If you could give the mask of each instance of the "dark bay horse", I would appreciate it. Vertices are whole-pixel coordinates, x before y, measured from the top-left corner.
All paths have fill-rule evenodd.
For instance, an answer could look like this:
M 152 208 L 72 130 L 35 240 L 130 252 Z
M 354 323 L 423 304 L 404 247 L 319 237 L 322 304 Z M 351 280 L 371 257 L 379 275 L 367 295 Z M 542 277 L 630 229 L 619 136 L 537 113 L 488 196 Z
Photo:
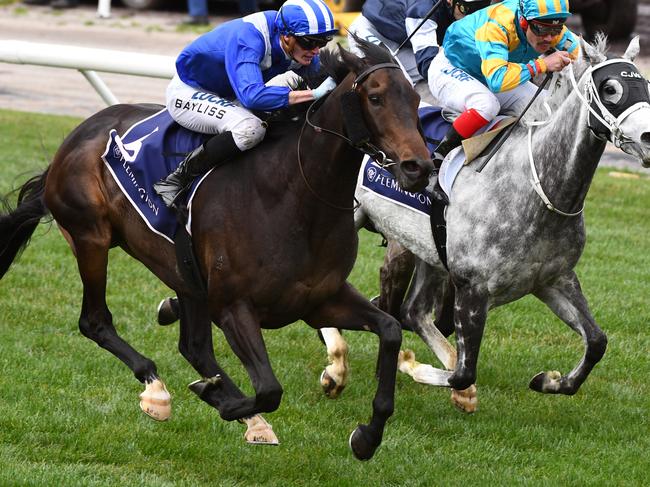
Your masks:
M 75 254 L 84 289 L 79 326 L 81 333 L 119 358 L 147 388 L 142 396 L 142 409 L 157 420 L 169 417 L 169 396 L 152 360 L 142 355 L 117 334 L 105 299 L 109 248 L 118 246 L 141 262 L 178 295 L 181 315 L 179 351 L 203 378 L 189 386 L 201 399 L 217 409 L 224 420 L 246 419 L 278 409 L 283 391 L 271 368 L 260 329 L 281 327 L 301 319 L 314 328 L 329 326 L 346 329 L 371 331 L 379 336 L 379 378 L 370 424 L 357 426 L 350 438 L 351 449 L 358 459 L 370 459 L 381 442 L 386 422 L 393 412 L 397 357 L 401 342 L 400 323 L 372 305 L 346 281 L 355 261 L 358 244 L 352 210 L 356 179 L 363 153 L 348 143 L 349 128 L 345 122 L 341 99 L 352 94 L 360 115 L 354 124 L 365 124 L 369 138 L 360 145 L 368 152 L 381 154 L 394 163 L 391 168 L 403 187 L 417 190 L 426 186 L 432 163 L 418 127 L 418 97 L 387 50 L 363 42 L 364 59 L 339 48 L 338 55 L 323 53 L 323 65 L 340 83 L 318 108 L 309 111 L 309 118 L 269 132 L 262 145 L 208 175 L 192 202 L 193 247 L 208 293 L 199 295 L 184 281 L 178 269 L 173 245 L 150 231 L 121 192 L 101 159 L 110 129 L 122 133 L 134 123 L 160 109 L 150 105 L 117 105 L 101 111 L 80 124 L 63 142 L 48 169 L 20 187 L 17 209 L 0 216 L 0 276 L 4 275 L 31 236 L 43 216 L 51 213 Z M 217 324 L 248 373 L 256 394 L 246 397 L 215 360 L 211 324 Z

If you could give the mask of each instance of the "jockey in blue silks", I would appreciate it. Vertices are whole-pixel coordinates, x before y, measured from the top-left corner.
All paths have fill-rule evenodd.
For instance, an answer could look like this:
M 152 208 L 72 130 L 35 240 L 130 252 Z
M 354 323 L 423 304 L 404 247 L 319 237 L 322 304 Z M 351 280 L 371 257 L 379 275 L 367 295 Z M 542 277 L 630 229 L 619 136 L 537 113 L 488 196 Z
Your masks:
M 198 38 L 183 50 L 176 60 L 176 74 L 166 91 L 167 108 L 173 119 L 183 126 L 197 132 L 215 135 L 187 156 L 174 172 L 153 186 L 168 206 L 174 205 L 176 197 L 195 177 L 204 173 L 219 163 L 255 146 L 263 139 L 266 129 L 262 121 L 252 113 L 253 110 L 269 112 L 322 97 L 337 86 L 330 77 L 314 90 L 292 90 L 286 86 L 272 86 L 265 83 L 277 75 L 291 71 L 299 75 L 319 71 L 319 50 L 327 44 L 336 32 L 332 13 L 322 0 L 287 0 L 278 11 L 263 11 L 227 22 Z
M 490 0 L 445 0 L 416 32 L 415 30 L 434 5 L 434 0 L 365 0 L 361 14 L 349 27 L 349 32 L 367 41 L 377 44 L 382 43 L 394 52 L 407 37 L 415 31 L 411 39 L 397 54 L 397 58 L 404 72 L 424 101 L 433 103 L 427 84 L 430 62 L 438 54 L 446 32 L 452 22 L 490 4 Z M 348 38 L 351 49 L 357 47 L 354 38 L 351 34 Z
M 538 89 L 531 81 L 538 74 L 560 71 L 579 56 L 578 37 L 563 25 L 570 14 L 568 0 L 506 0 L 483 9 L 451 25 L 447 32 L 443 46 L 444 52 L 437 56 L 431 64 L 429 82 L 432 94 L 440 106 L 460 114 L 436 151 L 434 162 L 439 164 L 447 153 L 461 144 L 462 140 L 471 136 L 501 113 L 519 115 Z M 556 47 L 560 49 L 544 57 L 541 55 Z

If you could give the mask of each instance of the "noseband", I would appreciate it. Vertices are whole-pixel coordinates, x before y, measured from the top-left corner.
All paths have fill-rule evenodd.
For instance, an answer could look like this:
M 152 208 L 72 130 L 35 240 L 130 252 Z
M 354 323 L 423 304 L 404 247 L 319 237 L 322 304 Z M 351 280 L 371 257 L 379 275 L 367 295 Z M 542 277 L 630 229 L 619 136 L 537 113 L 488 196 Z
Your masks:
M 350 137 L 332 130 L 315 125 L 310 119 L 310 115 L 319 107 L 326 97 L 314 101 L 307 111 L 300 133 L 297 146 L 298 165 L 303 179 L 308 188 L 316 198 L 328 206 L 340 210 L 354 210 L 358 207 L 358 203 L 351 207 L 343 207 L 329 202 L 320 196 L 309 183 L 304 172 L 300 154 L 301 142 L 305 127 L 307 124 L 317 132 L 325 132 L 342 139 L 351 146 L 367 155 L 377 162 L 382 167 L 387 167 L 396 163 L 385 155 L 386 154 L 370 142 L 370 134 L 368 130 L 362 113 L 359 95 L 357 89 L 372 73 L 380 69 L 401 69 L 396 63 L 379 63 L 368 68 L 356 77 L 350 90 L 343 95 L 341 102 L 343 106 L 344 128 Z

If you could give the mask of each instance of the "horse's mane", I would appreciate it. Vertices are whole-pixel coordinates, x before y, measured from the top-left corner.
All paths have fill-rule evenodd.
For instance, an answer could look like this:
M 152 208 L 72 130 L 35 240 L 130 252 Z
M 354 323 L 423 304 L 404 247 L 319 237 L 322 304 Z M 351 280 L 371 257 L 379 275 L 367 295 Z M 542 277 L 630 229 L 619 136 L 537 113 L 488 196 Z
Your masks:
M 573 69 L 575 76 L 577 82 L 591 64 L 585 59 L 583 51 L 581 51 L 579 58 L 569 67 L 558 73 L 554 73 L 548 87 L 549 93 L 545 99 L 539 97 L 530 108 L 524 118 L 529 121 L 536 120 L 544 120 L 548 118 L 548 114 L 543 102 L 545 102 L 550 106 L 552 113 L 556 112 L 564 101 L 568 98 L 573 88 L 569 78 L 568 69 Z M 604 56 L 606 56 L 609 48 L 607 44 L 607 36 L 601 33 L 597 33 L 592 47 Z

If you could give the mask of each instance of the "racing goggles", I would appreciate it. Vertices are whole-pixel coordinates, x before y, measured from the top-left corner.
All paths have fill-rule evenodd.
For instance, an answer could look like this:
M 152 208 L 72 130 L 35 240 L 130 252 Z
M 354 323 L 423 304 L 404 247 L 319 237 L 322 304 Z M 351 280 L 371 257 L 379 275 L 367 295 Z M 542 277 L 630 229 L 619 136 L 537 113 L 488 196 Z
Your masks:
M 560 34 L 564 26 L 565 19 L 558 19 L 547 22 L 544 22 L 536 20 L 531 20 L 528 25 L 532 32 L 537 36 L 543 37 L 550 35 L 554 37 Z
M 459 12 L 464 16 L 468 15 L 477 11 L 490 5 L 490 0 L 485 1 L 481 2 L 475 2 L 467 3 L 461 0 L 461 1 L 454 2 L 457 7 Z
M 300 46 L 302 48 L 309 51 L 318 48 L 323 48 L 332 40 L 332 36 L 295 36 L 296 41 Z

